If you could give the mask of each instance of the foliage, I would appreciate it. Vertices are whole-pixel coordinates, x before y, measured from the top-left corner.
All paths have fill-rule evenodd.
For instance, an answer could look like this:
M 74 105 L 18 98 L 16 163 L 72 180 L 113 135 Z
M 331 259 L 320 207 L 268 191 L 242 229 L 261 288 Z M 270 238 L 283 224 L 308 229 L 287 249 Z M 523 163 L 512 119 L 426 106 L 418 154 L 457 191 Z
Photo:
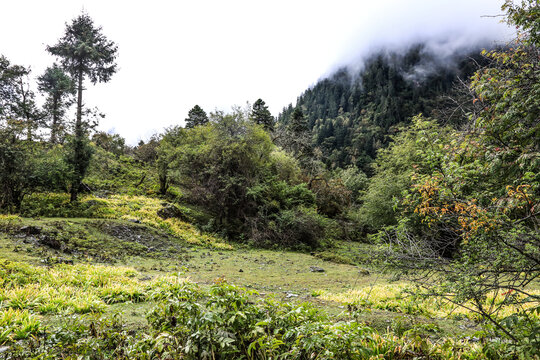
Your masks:
M 190 129 L 173 128 L 168 131 L 160 145 L 160 156 L 158 164 L 161 174 L 187 190 L 187 198 L 193 203 L 201 206 L 215 216 L 215 228 L 226 232 L 232 238 L 250 238 L 260 245 L 277 244 L 289 246 L 317 246 L 319 238 L 323 236 L 323 229 L 319 224 L 321 220 L 306 208 L 314 205 L 314 196 L 304 185 L 300 184 L 301 172 L 297 162 L 286 153 L 277 149 L 272 143 L 268 134 L 259 126 L 247 120 L 244 113 L 240 110 L 228 115 L 217 115 L 212 123 Z M 301 234 L 292 234 L 296 227 L 303 229 Z
M 96 194 L 106 195 L 114 193 L 116 194 L 139 195 L 151 195 L 157 193 L 157 174 L 155 168 L 150 164 L 142 163 L 131 156 L 125 155 L 116 155 L 106 151 L 101 147 L 96 146 L 88 168 L 87 176 L 84 183 Z M 117 147 L 118 152 L 121 147 Z
M 192 128 L 198 126 L 203 125 L 209 122 L 209 119 L 206 113 L 199 105 L 195 105 L 188 113 L 188 118 L 185 119 L 185 128 Z
M 154 163 L 158 157 L 157 153 L 157 149 L 159 144 L 159 135 L 153 135 L 146 143 L 141 140 L 137 146 L 133 150 L 133 154 L 136 159 L 145 163 Z
M 110 134 L 101 131 L 94 134 L 93 133 L 92 140 L 96 145 L 100 147 L 106 151 L 115 155 L 118 157 L 125 154 L 126 150 L 125 138 L 124 140 L 120 135 L 116 134 Z
M 62 143 L 64 135 L 66 131 L 63 119 L 67 108 L 72 104 L 73 96 L 75 93 L 75 89 L 73 81 L 57 64 L 53 64 L 53 66 L 46 69 L 44 74 L 38 78 L 38 89 L 47 95 L 46 102 L 44 106 L 46 112 L 51 119 L 50 130 L 51 128 L 50 141 L 53 145 L 58 142 Z
M 88 77 L 93 84 L 100 82 L 108 82 L 116 70 L 115 60 L 117 52 L 117 46 L 103 35 L 101 27 L 95 27 L 92 19 L 86 14 L 82 14 L 73 20 L 71 24 L 66 26 L 65 34 L 56 45 L 47 47 L 47 51 L 61 59 L 62 67 L 73 77 L 77 84 L 77 115 L 74 128 L 74 133 L 68 144 L 70 151 L 67 160 L 72 169 L 71 175 L 72 177 L 70 193 L 72 202 L 76 200 L 91 157 L 91 149 L 88 144 L 87 125 L 83 123 L 83 109 L 82 95 L 84 78 Z
M 539 232 L 540 182 L 538 176 L 540 165 L 538 158 L 539 105 L 537 91 L 539 78 L 537 49 L 534 42 L 534 32 L 538 19 L 537 6 L 530 6 L 533 2 L 523 2 L 519 9 L 508 3 L 504 8 L 509 9 L 508 22 L 533 32 L 507 48 L 484 53 L 492 62 L 489 67 L 480 70 L 473 76 L 470 88 L 474 95 L 475 108 L 470 117 L 470 130 L 457 133 L 452 141 L 440 146 L 431 156 L 440 165 L 426 169 L 416 168 L 411 175 L 411 186 L 401 203 L 403 209 L 398 225 L 381 233 L 381 238 L 389 242 L 401 265 L 413 271 L 409 274 L 428 288 L 430 292 L 469 309 L 483 317 L 491 326 L 494 333 L 507 339 L 524 352 L 536 353 L 540 342 L 538 338 L 540 323 L 536 315 L 540 299 L 529 287 L 539 278 L 540 241 Z M 504 318 L 500 314 L 505 304 L 514 304 L 519 310 Z
M 411 359 L 421 357 L 440 359 L 452 358 L 473 359 L 485 358 L 482 347 L 465 341 L 459 342 L 446 341 L 438 345 L 420 336 L 398 337 L 391 333 L 380 334 L 355 319 L 355 313 L 344 313 L 337 319 L 319 311 L 311 305 L 283 303 L 270 298 L 252 301 L 250 296 L 257 295 L 218 280 L 210 289 L 204 290 L 189 282 L 178 283 L 166 298 L 158 298 L 158 304 L 148 315 L 149 327 L 135 337 L 129 335 L 118 316 L 111 317 L 90 315 L 57 328 L 47 329 L 45 338 L 31 338 L 24 343 L 14 344 L 7 350 L 14 358 L 40 356 L 46 358 L 64 358 L 75 355 L 85 355 L 95 359 L 115 358 L 120 359 L 149 359 L 158 358 L 181 359 L 264 359 L 277 358 L 281 359 L 388 358 Z
M 297 99 L 296 106 L 285 107 L 278 117 L 278 124 L 289 124 L 296 109 L 301 109 L 306 118 L 306 126 L 310 133 L 309 142 L 321 151 L 324 163 L 331 169 L 354 165 L 367 174 L 372 175 L 370 165 L 374 160 L 379 150 L 389 145 L 396 126 L 408 124 L 412 117 L 420 113 L 431 116 L 440 111 L 445 95 L 449 94 L 457 78 L 468 78 L 475 70 L 476 63 L 485 64 L 477 50 L 465 55 L 451 55 L 444 64 L 436 60 L 440 56 L 431 52 L 430 47 L 425 44 L 417 44 L 401 51 L 382 49 L 363 60 L 363 65 L 358 72 L 344 67 L 307 90 Z
M 375 175 L 370 180 L 368 188 L 361 200 L 362 204 L 359 211 L 360 221 L 369 229 L 378 230 L 385 226 L 398 223 L 396 217 L 399 213 L 395 209 L 396 200 L 401 198 L 403 191 L 407 190 L 411 183 L 411 176 L 414 171 L 420 174 L 428 173 L 441 166 L 441 150 L 450 133 L 449 128 L 441 128 L 435 121 L 418 116 L 413 119 L 410 127 L 403 129 L 401 133 L 395 136 L 394 140 L 387 149 L 382 149 L 379 153 L 375 165 Z
M 262 99 L 257 99 L 253 105 L 251 114 L 250 115 L 250 120 L 261 126 L 266 130 L 273 132 L 275 119 L 271 114 L 266 104 Z
M 340 179 L 345 187 L 351 192 L 351 201 L 358 204 L 365 193 L 367 189 L 369 181 L 365 173 L 364 173 L 355 166 L 349 166 L 344 169 L 336 169 L 336 177 Z
M 0 184 L 2 191 L 0 198 L 0 210 L 7 211 L 18 211 L 25 196 L 37 191 L 66 190 L 69 173 L 66 164 L 63 159 L 64 151 L 60 146 L 48 149 L 41 144 L 17 139 L 17 131 L 12 127 L 0 128 Z

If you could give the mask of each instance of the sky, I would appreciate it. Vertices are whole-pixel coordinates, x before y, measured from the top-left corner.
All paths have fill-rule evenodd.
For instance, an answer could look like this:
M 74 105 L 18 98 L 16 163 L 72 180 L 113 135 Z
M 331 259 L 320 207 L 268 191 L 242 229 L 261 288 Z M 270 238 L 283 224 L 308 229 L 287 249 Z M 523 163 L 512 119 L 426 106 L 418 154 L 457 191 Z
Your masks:
M 480 41 L 503 43 L 511 38 L 511 32 L 499 17 L 503 0 L 280 0 L 264 1 L 254 0 L 130 1 L 108 0 L 19 0 L 3 2 L 0 14 L 0 53 L 13 63 L 31 67 L 34 79 L 56 60 L 45 51 L 46 45 L 54 45 L 64 33 L 66 24 L 84 11 L 92 17 L 96 25 L 102 26 L 104 35 L 118 45 L 118 71 L 108 83 L 93 85 L 86 83 L 85 106 L 96 107 L 107 116 L 100 122 L 99 129 L 119 133 L 132 145 L 170 126 L 183 124 L 189 110 L 197 103 L 208 112 L 218 109 L 228 111 L 232 105 L 244 105 L 261 97 L 275 116 L 317 80 L 343 65 L 360 66 L 362 57 L 380 46 L 403 46 L 415 41 L 446 38 L 444 45 L 438 47 L 442 54 L 452 48 Z

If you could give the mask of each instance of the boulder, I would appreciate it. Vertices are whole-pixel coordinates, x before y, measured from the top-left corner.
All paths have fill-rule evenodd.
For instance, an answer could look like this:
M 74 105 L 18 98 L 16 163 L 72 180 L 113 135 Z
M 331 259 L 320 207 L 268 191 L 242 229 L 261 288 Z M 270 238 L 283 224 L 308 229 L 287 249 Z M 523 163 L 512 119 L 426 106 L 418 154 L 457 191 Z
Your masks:
M 313 272 L 324 272 L 326 271 L 322 268 L 317 266 L 310 266 L 310 271 Z
M 51 248 L 56 250 L 60 250 L 61 248 L 61 243 L 60 241 L 53 237 L 48 235 L 44 235 L 39 238 L 39 242 L 40 244 Z
M 36 235 L 40 234 L 42 230 L 41 228 L 37 226 L 28 225 L 20 228 L 20 232 L 21 232 L 27 235 Z
M 186 222 L 187 218 L 178 207 L 172 204 L 167 204 L 157 211 L 157 215 L 163 219 L 176 218 L 178 218 Z

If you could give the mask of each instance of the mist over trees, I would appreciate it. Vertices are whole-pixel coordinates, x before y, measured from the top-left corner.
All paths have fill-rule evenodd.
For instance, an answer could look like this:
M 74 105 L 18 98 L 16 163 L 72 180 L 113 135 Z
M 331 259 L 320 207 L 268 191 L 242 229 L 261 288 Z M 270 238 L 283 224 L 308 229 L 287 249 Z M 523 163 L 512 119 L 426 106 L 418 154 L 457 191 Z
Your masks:
M 334 251 L 338 240 L 361 242 L 372 249 L 370 261 L 416 284 L 414 295 L 417 299 L 434 297 L 461 306 L 479 317 L 486 354 L 503 354 L 498 358 L 535 357 L 540 347 L 540 298 L 534 288 L 540 279 L 540 27 L 538 2 L 530 0 L 517 5 L 508 0 L 503 6 L 507 23 L 520 31 L 517 38 L 505 46 L 455 54 L 443 63 L 421 42 L 402 51 L 390 49 L 370 55 L 356 72 L 343 68 L 312 86 L 274 118 L 262 98 L 244 108 L 236 107 L 229 113 L 217 110 L 208 114 L 197 104 L 188 112 L 184 126 L 175 125 L 132 147 L 119 135 L 94 130 L 83 102 L 84 83 L 108 82 L 116 72 L 117 47 L 85 13 L 67 23 L 63 37 L 46 49 L 59 60 L 37 78 L 37 88 L 47 97 L 42 109 L 36 104 L 29 69 L 0 56 L 0 213 L 39 216 L 59 212 L 73 217 L 90 214 L 108 217 L 100 201 L 121 195 L 150 198 L 160 208 L 152 210 L 152 220 L 172 237 L 179 226 L 196 226 L 195 231 L 203 240 L 214 236 L 242 246 L 301 251 Z M 520 310 L 503 315 L 503 307 L 511 305 Z M 83 203 L 81 191 L 97 196 Z M 122 221 L 142 224 L 140 219 L 122 217 Z M 166 319 L 174 328 L 178 319 L 171 317 Z M 74 119 L 69 115 L 72 105 L 77 106 Z

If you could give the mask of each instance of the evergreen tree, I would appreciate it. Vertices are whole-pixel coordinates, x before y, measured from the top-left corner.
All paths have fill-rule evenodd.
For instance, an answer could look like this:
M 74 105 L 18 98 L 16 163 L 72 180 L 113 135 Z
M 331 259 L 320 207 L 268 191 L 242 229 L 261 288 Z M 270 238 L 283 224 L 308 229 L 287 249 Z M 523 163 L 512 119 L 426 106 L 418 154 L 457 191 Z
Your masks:
M 71 201 L 77 201 L 78 192 L 90 161 L 91 153 L 89 148 L 87 131 L 83 123 L 82 116 L 83 100 L 82 102 L 83 83 L 86 76 L 94 85 L 98 82 L 108 82 L 117 69 L 115 62 L 117 47 L 114 42 L 108 40 L 102 33 L 102 27 L 96 27 L 88 14 L 82 14 L 73 20 L 71 24 L 66 24 L 66 32 L 56 45 L 46 47 L 50 53 L 60 58 L 63 68 L 73 77 L 77 84 L 77 113 L 72 148 L 73 152 L 69 158 L 73 171 L 73 177 L 71 187 Z
M 193 128 L 196 126 L 203 125 L 209 122 L 209 119 L 206 113 L 199 105 L 195 105 L 188 113 L 188 117 L 185 120 L 185 128 Z
M 251 120 L 257 124 L 262 125 L 265 130 L 274 131 L 274 118 L 271 114 L 268 108 L 263 100 L 259 98 L 253 105 L 251 115 Z
M 43 75 L 38 78 L 38 89 L 48 96 L 46 101 L 45 108 L 51 119 L 51 129 L 50 142 L 54 144 L 58 142 L 60 133 L 62 129 L 63 118 L 66 109 L 71 103 L 71 96 L 75 94 L 75 88 L 72 80 L 56 63 L 52 67 L 48 67 Z
M 290 122 L 288 126 L 289 131 L 295 134 L 299 134 L 308 130 L 307 121 L 306 117 L 305 117 L 303 112 L 300 107 L 296 107 L 293 112 L 291 116 Z
M 4 120 L 8 120 L 13 125 L 14 121 L 19 122 L 18 126 L 23 125 L 27 131 L 27 140 L 32 140 L 34 130 L 38 127 L 38 123 L 42 116 L 37 107 L 35 101 L 35 93 L 31 90 L 28 78 L 30 73 L 30 69 L 19 65 L 12 65 L 6 57 L 0 55 L 0 116 Z

